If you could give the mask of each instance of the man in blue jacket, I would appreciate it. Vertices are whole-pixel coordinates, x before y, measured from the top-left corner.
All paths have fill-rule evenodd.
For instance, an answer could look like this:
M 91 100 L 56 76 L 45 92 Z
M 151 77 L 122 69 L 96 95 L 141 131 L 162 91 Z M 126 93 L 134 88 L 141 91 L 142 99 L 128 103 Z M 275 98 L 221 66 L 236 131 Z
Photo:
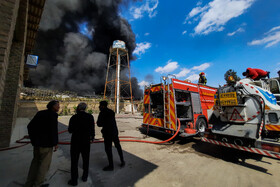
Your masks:
M 110 164 L 102 169 L 105 171 L 110 171 L 114 170 L 113 158 L 112 151 L 112 142 L 114 142 L 114 144 L 117 149 L 120 158 L 121 164 L 120 166 L 123 167 L 125 166 L 125 162 L 123 156 L 123 154 L 118 135 L 118 130 L 115 118 L 115 113 L 111 109 L 107 108 L 108 103 L 105 101 L 101 101 L 99 107 L 100 111 L 97 122 L 97 126 L 102 127 L 101 133 L 102 132 L 104 140 L 105 150 L 106 153 L 108 158 L 109 163 Z
M 58 101 L 54 100 L 47 103 L 47 110 L 39 111 L 30 122 L 27 127 L 29 136 L 32 144 L 34 148 L 33 149 L 33 159 L 29 171 L 27 181 L 25 184 L 25 187 L 42 186 L 48 186 L 48 184 L 42 185 L 45 179 L 45 176 L 49 169 L 51 163 L 52 155 L 53 151 L 57 151 L 58 137 L 58 116 L 57 111 L 58 113 L 60 107 Z

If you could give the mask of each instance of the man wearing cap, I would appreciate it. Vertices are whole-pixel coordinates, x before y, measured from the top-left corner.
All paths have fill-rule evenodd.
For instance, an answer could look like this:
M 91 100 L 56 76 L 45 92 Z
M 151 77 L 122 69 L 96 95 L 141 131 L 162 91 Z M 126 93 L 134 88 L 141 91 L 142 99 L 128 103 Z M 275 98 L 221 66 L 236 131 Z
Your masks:
M 268 77 L 269 79 L 269 74 L 270 72 L 265 71 L 261 69 L 253 68 L 248 68 L 247 67 L 246 72 L 243 72 L 243 76 L 246 76 L 246 78 L 250 78 L 254 80 L 259 80 L 259 79 Z
M 53 151 L 57 151 L 58 137 L 58 116 L 57 111 L 58 113 L 60 107 L 59 105 L 59 101 L 54 100 L 47 103 L 47 110 L 43 110 L 38 112 L 37 113 L 27 126 L 30 139 L 33 146 L 33 159 L 28 174 L 27 181 L 24 186 L 27 187 L 48 186 L 48 184 L 43 184 L 44 180 L 45 180 L 45 176 L 49 169 L 51 163 L 52 155 Z
M 202 71 L 199 75 L 199 79 L 198 83 L 201 84 L 206 85 L 207 81 L 206 76 L 205 78 L 205 73 L 203 72 Z

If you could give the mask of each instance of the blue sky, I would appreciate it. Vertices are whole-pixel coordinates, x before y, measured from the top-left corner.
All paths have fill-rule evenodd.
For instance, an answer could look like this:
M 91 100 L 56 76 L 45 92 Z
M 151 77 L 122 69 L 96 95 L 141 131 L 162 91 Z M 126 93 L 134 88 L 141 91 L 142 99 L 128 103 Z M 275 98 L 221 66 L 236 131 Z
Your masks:
M 151 83 L 159 83 L 161 75 L 175 74 L 177 78 L 183 80 L 188 79 L 196 83 L 198 79 L 198 75 L 201 71 L 205 72 L 210 86 L 216 86 L 224 84 L 224 73 L 228 70 L 233 68 L 242 79 L 242 73 L 247 67 L 264 69 L 271 72 L 271 77 L 276 77 L 280 66 L 280 0 L 175 0 L 171 1 L 163 0 L 144 0 L 137 2 L 133 2 L 128 5 L 121 7 L 120 15 L 129 21 L 136 36 L 137 47 L 133 53 L 139 58 L 132 62 L 131 69 L 132 76 L 137 77 L 141 86 Z

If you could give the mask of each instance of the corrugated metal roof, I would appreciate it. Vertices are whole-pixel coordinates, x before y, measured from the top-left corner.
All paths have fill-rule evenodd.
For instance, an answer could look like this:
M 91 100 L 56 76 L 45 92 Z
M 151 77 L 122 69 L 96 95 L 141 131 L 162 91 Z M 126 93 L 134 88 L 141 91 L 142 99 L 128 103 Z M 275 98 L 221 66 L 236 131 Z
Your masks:
M 28 21 L 27 30 L 28 28 L 27 35 L 26 46 L 25 50 L 25 54 L 31 54 L 36 42 L 36 38 L 39 27 L 40 22 L 44 7 L 45 3 L 45 0 L 29 0 L 28 15 Z M 26 80 L 28 77 L 28 69 L 29 68 L 25 67 L 24 74 L 24 79 Z

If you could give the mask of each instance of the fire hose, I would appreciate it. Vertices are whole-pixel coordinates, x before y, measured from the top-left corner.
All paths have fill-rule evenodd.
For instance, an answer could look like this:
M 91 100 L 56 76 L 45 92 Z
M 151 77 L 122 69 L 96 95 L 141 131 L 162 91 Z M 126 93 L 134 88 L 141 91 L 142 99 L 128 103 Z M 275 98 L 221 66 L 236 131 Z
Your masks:
M 136 138 L 138 137 L 126 136 L 119 136 L 121 142 L 138 142 L 143 143 L 160 144 L 165 143 L 169 141 L 170 141 L 176 137 L 179 132 L 181 125 L 181 124 L 178 118 L 178 126 L 177 130 L 173 136 L 166 140 L 162 141 L 151 141 L 132 139 L 126 139 L 127 138 Z M 13 149 L 17 148 L 22 147 L 32 142 L 28 141 L 21 141 L 27 137 L 28 136 L 24 136 L 24 137 L 16 141 L 16 143 L 22 143 L 22 145 L 10 147 L 0 149 L 0 151 L 10 150 Z M 103 138 L 101 139 L 96 139 L 91 143 L 100 143 L 104 142 Z M 58 144 L 63 145 L 69 145 L 72 143 L 70 142 L 58 142 Z M 58 134 L 61 134 L 68 131 L 69 130 L 65 130 L 58 132 Z M 126 138 L 124 139 L 121 138 Z

